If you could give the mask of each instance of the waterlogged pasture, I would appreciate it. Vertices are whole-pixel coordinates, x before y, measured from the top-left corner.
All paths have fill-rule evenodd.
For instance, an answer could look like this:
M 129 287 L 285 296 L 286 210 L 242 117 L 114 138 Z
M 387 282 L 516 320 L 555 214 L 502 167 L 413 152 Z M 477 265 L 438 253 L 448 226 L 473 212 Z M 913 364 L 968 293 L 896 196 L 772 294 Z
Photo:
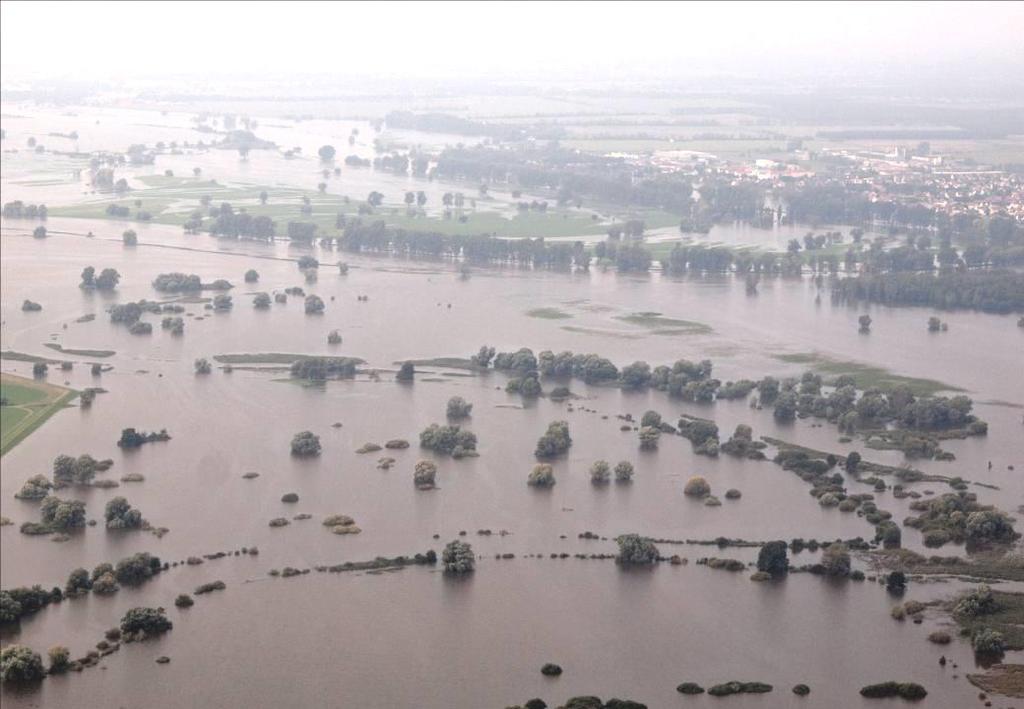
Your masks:
M 947 621 L 930 609 L 920 625 L 890 619 L 892 600 L 876 582 L 838 582 L 802 573 L 769 584 L 695 563 L 715 554 L 752 562 L 757 549 L 661 544 L 661 553 L 685 556 L 690 563 L 626 571 L 613 562 L 572 556 L 615 553 L 614 537 L 628 531 L 663 539 L 871 538 L 874 528 L 858 515 L 821 507 L 798 476 L 767 461 L 698 455 L 683 437 L 663 435 L 656 450 L 640 450 L 637 433 L 618 416 L 657 410 L 673 425 L 682 414 L 715 419 L 724 439 L 741 423 L 763 436 L 894 466 L 908 462 L 898 450 L 869 450 L 815 418 L 782 423 L 743 400 L 690 404 L 660 393 L 568 382 L 574 399 L 528 399 L 505 392 L 506 374 L 474 368 L 466 359 L 482 346 L 596 353 L 619 365 L 711 359 L 718 379 L 852 374 L 861 387 L 907 382 L 921 393 L 964 391 L 989 425 L 989 436 L 942 442 L 956 461 L 912 460 L 926 474 L 964 477 L 980 500 L 1014 512 L 1023 498 L 1021 331 L 1010 317 L 968 312 L 942 313 L 948 332 L 927 332 L 928 308 L 832 307 L 809 279 L 763 279 L 754 297 L 739 279 L 482 269 L 463 274 L 453 264 L 367 257 L 314 248 L 183 235 L 179 223 L 203 193 L 287 222 L 306 195 L 332 227 L 345 195 L 384 191 L 388 213 L 404 189 L 429 189 L 428 213 L 452 187 L 351 169 L 320 195 L 315 147 L 332 139 L 340 149 L 354 124 L 266 120 L 257 134 L 283 147 L 302 146 L 302 160 L 254 150 L 244 163 L 230 150 L 167 157 L 131 176 L 135 197 L 158 215 L 150 224 L 99 219 L 107 197 L 83 193 L 83 185 L 14 185 L 48 156 L 14 154 L 3 166 L 4 195 L 51 204 L 48 239 L 31 239 L 32 222 L 6 219 L 2 225 L 2 372 L 31 378 L 32 358 L 69 359 L 70 372 L 52 366 L 44 381 L 77 389 L 103 387 L 90 408 L 64 407 L 2 458 L 0 505 L 14 524 L 0 529 L 1 585 L 62 585 L 69 571 L 147 550 L 170 563 L 225 550 L 225 557 L 172 568 L 140 587 L 63 602 L 3 630 L 3 640 L 42 649 L 62 643 L 80 657 L 133 605 L 164 606 L 175 627 L 160 639 L 127 645 L 95 668 L 48 680 L 31 692 L 4 689 L 4 706 L 317 704 L 329 695 L 359 706 L 501 707 L 539 696 L 553 705 L 575 694 L 629 697 L 658 706 L 710 706 L 715 698 L 680 698 L 679 682 L 763 681 L 776 685 L 773 694 L 722 699 L 742 707 L 873 706 L 857 693 L 862 685 L 892 679 L 920 682 L 930 691 L 924 706 L 957 709 L 978 700 L 963 674 L 976 668 L 970 646 L 959 638 L 941 649 L 925 639 Z M 62 543 L 18 533 L 18 524 L 39 519 L 38 503 L 13 498 L 27 478 L 49 471 L 57 453 L 112 458 L 114 466 L 97 477 L 120 482 L 117 489 L 69 488 L 60 495 L 85 502 L 88 519 L 101 519 L 106 501 L 121 494 L 167 535 L 89 527 Z M 208 311 L 205 297 L 180 299 L 185 333 L 174 337 L 149 313 L 152 335 L 132 335 L 105 312 L 113 304 L 167 298 L 150 286 L 157 274 L 174 271 L 233 282 L 231 311 Z M 80 151 L 157 140 L 197 140 L 186 116 L 85 111 L 52 124 L 80 126 Z M 273 577 L 267 572 L 436 551 L 463 531 L 479 557 L 474 575 L 455 580 L 430 567 Z M 419 431 L 445 420 L 446 402 L 457 394 L 474 405 L 465 427 L 477 434 L 479 456 L 457 460 L 417 448 Z M 538 438 L 552 420 L 568 420 L 574 445 L 552 463 L 556 484 L 545 490 L 526 486 Z M 285 367 L 310 354 L 360 359 L 355 377 L 313 386 L 290 386 Z M 324 299 L 323 315 L 305 315 L 302 296 L 256 310 L 253 295 L 295 287 Z M 588 471 L 596 459 L 635 464 L 633 483 L 594 487 Z M 78 288 L 80 272 L 87 265 L 116 268 L 123 278 L 112 294 Z M 703 475 L 717 496 L 734 487 L 743 495 L 712 508 L 682 493 L 692 475 Z M 925 601 L 951 597 L 965 584 L 912 580 L 907 597 Z M 172 439 L 125 451 L 116 442 L 123 428 L 168 431 Z M 508 217 L 510 197 L 492 195 L 460 229 Z M 302 429 L 319 434 L 324 451 L 314 459 L 291 456 L 288 443 Z M 172 604 L 177 595 L 219 578 L 228 586 L 183 611 Z M 545 228 L 584 232 L 593 220 L 571 208 L 564 220 L 554 209 Z M 436 490 L 416 490 L 412 468 L 421 457 L 437 464 Z M 361 534 L 331 534 L 321 520 L 340 513 L 355 518 Z M 902 522 L 912 502 L 884 491 L 875 500 Z M 9 142 L 22 145 L 33 120 L 4 118 Z M 323 263 L 314 282 L 306 282 L 295 261 L 309 254 Z M 406 359 L 418 362 L 416 382 L 397 384 L 393 374 Z M 904 528 L 903 546 L 926 554 L 919 531 Z M 539 674 L 544 662 L 558 662 L 566 672 L 556 680 Z M 857 318 L 866 311 L 874 318 L 870 336 L 858 333 Z M 399 438 L 412 447 L 359 453 Z M 931 481 L 911 488 L 941 495 L 949 486 Z M 136 229 L 139 246 L 124 247 L 121 231 Z M 794 564 L 814 563 L 818 551 L 790 555 Z M 796 682 L 813 688 L 808 700 L 790 694 Z M 21 312 L 24 298 L 43 304 L 42 312 Z M 211 361 L 211 374 L 195 375 L 198 358 Z M 268 205 L 259 205 L 259 185 L 269 185 Z M 363 130 L 356 149 L 373 154 Z M 257 284 L 242 281 L 249 268 L 259 271 Z M 105 133 L 85 131 L 87 114 Z M 852 493 L 872 489 L 848 479 Z M 348 261 L 347 276 L 329 264 Z M 259 555 L 232 553 L 256 545 Z

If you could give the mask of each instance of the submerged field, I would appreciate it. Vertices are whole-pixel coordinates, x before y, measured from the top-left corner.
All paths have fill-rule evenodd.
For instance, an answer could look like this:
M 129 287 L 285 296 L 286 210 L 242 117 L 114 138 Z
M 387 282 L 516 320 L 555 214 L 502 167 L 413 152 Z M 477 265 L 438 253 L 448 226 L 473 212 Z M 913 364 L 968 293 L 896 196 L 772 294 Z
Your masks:
M 107 595 L 93 591 L 0 626 L 0 639 L 41 650 L 64 644 L 80 659 L 134 606 L 163 607 L 174 628 L 145 642 L 125 643 L 82 671 L 48 679 L 31 691 L 2 690 L 4 707 L 243 705 L 313 706 L 332 695 L 355 707 L 502 707 L 541 697 L 552 707 L 577 694 L 629 697 L 656 707 L 729 703 L 744 707 L 873 706 L 859 688 L 889 679 L 928 687 L 924 708 L 960 709 L 979 700 L 963 675 L 982 671 L 966 636 L 939 647 L 927 637 L 951 627 L 938 608 L 978 581 L 1020 578 L 957 540 L 935 549 L 905 519 L 958 486 L 1019 517 L 1024 490 L 1019 407 L 1024 404 L 1015 318 L 967 311 L 941 313 L 949 332 L 928 333 L 929 308 L 845 307 L 818 303 L 812 278 L 764 278 L 751 296 L 742 278 L 494 268 L 347 254 L 328 248 L 184 235 L 180 225 L 204 194 L 287 224 L 307 196 L 326 233 L 373 188 L 388 195 L 378 214 L 396 225 L 528 236 L 602 235 L 616 213 L 572 207 L 516 217 L 507 194 L 480 201 L 465 223 L 437 214 L 444 185 L 346 169 L 320 195 L 318 161 L 253 150 L 244 162 L 231 150 L 159 157 L 156 166 L 131 169 L 133 191 L 121 199 L 92 194 L 79 181 L 32 187 L 23 197 L 53 193 L 46 239 L 33 239 L 30 221 L 4 219 L 2 274 L 3 466 L 0 474 L 2 586 L 64 587 L 70 573 L 147 551 L 169 564 L 165 572 Z M 601 378 L 605 360 L 621 370 L 638 360 L 655 367 L 708 360 L 720 384 L 820 375 L 824 383 L 849 374 L 860 391 L 909 386 L 916 397 L 965 393 L 988 434 L 941 441 L 953 460 L 878 450 L 822 417 L 777 418 L 758 390 L 709 402 Z M 868 502 L 901 526 L 903 549 L 922 555 L 902 597 L 928 603 L 919 623 L 895 621 L 876 551 L 853 550 L 850 564 L 865 577 L 816 575 L 824 543 L 842 539 L 868 548 L 876 533 Z M 53 494 L 83 503 L 87 524 L 66 534 L 21 534 L 42 520 L 39 499 L 14 498 L 34 475 L 50 476 L 60 454 L 113 461 L 87 485 L 66 485 Z M 501 352 L 574 353 L 580 373 L 539 378 L 542 396 L 523 396 L 519 371 L 479 364 L 486 344 Z M 701 453 L 694 441 L 665 429 L 651 447 L 639 430 L 649 410 L 670 427 L 712 421 L 723 444 L 744 424 L 766 456 Z M 311 156 L 327 140 L 341 145 L 358 121 L 267 121 L 261 135 Z M 826 475 L 859 501 L 852 508 L 821 502 L 806 473 L 772 461 L 785 448 L 834 457 Z M 143 112 L 122 124 L 84 112 L 104 130 L 166 140 L 196 139 L 187 116 Z M 572 443 L 548 462 L 555 485 L 528 485 L 540 438 L 554 421 L 566 421 Z M 231 281 L 232 289 L 182 298 L 153 289 L 158 274 L 172 272 Z M 420 442 L 425 429 L 450 422 L 474 433 L 477 455 L 453 456 Z M 414 558 L 456 540 L 471 543 L 476 571 L 456 576 Z M 663 561 L 633 568 L 616 563 L 617 537 L 630 532 L 654 539 Z M 762 542 L 786 540 L 792 574 L 759 583 L 751 580 Z M 709 687 L 732 680 L 772 684 L 768 695 L 685 697 L 675 688 L 686 681 Z M 7 442 L 45 408 L 51 415 L 76 394 L 72 389 L 103 388 L 91 407 L 68 409 L 10 449 Z M 723 225 L 722 242 L 784 244 L 791 232 Z M 106 529 L 107 502 L 123 496 L 152 527 Z M 149 330 L 111 321 L 111 308 L 144 300 L 174 309 L 139 314 Z M 108 294 L 79 287 L 82 268 L 117 268 L 122 281 Z M 155 215 L 150 222 L 107 220 L 105 203 L 137 200 Z M 591 482 L 599 461 L 633 465 L 632 482 Z M 5 195 L 38 157 L 19 154 L 3 168 Z M 292 377 L 317 357 L 330 357 L 339 369 L 326 379 Z M 406 216 L 403 189 L 428 189 L 427 216 Z M 293 455 L 292 437 L 306 430 L 319 437 L 320 455 Z M 118 445 L 126 428 L 169 435 L 133 448 Z M 413 483 L 420 460 L 436 466 L 432 490 Z M 711 494 L 698 498 L 684 491 L 691 476 L 704 477 Z M 473 406 L 465 418 L 449 417 L 453 396 Z M 310 277 L 296 266 L 304 255 L 324 264 Z M 4 121 L 10 138 L 24 144 L 24 123 Z M 39 360 L 52 363 L 44 380 L 27 379 Z M 857 451 L 870 473 L 843 467 Z M 136 248 L 120 243 L 128 227 L 139 232 Z M 306 313 L 308 295 L 322 299 L 323 312 Z M 869 311 L 871 334 L 858 333 L 858 317 Z M 540 674 L 548 661 L 565 669 L 559 677 Z M 415 367 L 412 380 L 395 380 L 405 362 Z M 43 305 L 38 313 L 20 310 L 26 298 Z M 180 594 L 193 595 L 194 607 L 174 604 Z M 374 154 L 362 136 L 352 150 Z M 181 334 L 162 322 L 181 317 Z M 808 698 L 790 690 L 807 683 Z

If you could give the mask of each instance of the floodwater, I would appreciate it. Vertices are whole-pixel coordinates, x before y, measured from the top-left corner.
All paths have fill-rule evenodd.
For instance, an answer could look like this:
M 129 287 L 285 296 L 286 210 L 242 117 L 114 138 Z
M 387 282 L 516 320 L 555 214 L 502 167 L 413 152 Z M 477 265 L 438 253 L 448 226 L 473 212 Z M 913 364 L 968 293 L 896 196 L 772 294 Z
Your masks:
M 714 697 L 683 698 L 674 689 L 682 681 L 764 680 L 777 687 L 772 695 L 723 699 L 736 707 L 873 706 L 856 693 L 865 684 L 891 679 L 920 682 L 931 692 L 924 705 L 951 709 L 972 705 L 978 692 L 962 676 L 975 665 L 965 641 L 941 649 L 924 640 L 943 620 L 930 611 L 923 626 L 889 619 L 891 600 L 877 583 L 835 583 L 800 573 L 767 585 L 695 564 L 698 557 L 716 554 L 752 560 L 752 550 L 663 544 L 662 551 L 689 557 L 690 564 L 625 572 L 609 561 L 546 558 L 553 552 L 614 552 L 614 535 L 631 531 L 668 539 L 872 537 L 873 528 L 855 515 L 820 508 L 798 477 L 770 463 L 695 456 L 687 440 L 664 435 L 656 452 L 639 452 L 635 432 L 622 432 L 616 415 L 656 409 L 672 423 L 681 412 L 716 419 L 725 439 L 737 423 L 750 423 L 756 433 L 833 451 L 864 450 L 862 444 L 841 444 L 835 427 L 809 419 L 783 426 L 741 401 L 702 406 L 673 401 L 659 392 L 631 393 L 572 382 L 576 409 L 545 399 L 529 402 L 505 393 L 503 373 L 478 376 L 423 365 L 414 385 L 397 385 L 388 371 L 403 359 L 471 355 L 481 346 L 596 352 L 619 364 L 710 358 L 720 380 L 792 375 L 802 370 L 772 355 L 816 352 L 966 389 L 991 429 L 987 438 L 945 442 L 956 462 L 913 461 L 921 469 L 996 485 L 1001 489 L 973 488 L 983 500 L 1013 512 L 1024 500 L 1022 428 L 1024 334 L 1011 316 L 944 312 L 948 333 L 927 333 L 928 309 L 818 305 L 810 279 L 763 280 L 758 297 L 747 297 L 742 280 L 477 269 L 464 279 L 448 264 L 361 257 L 277 244 L 223 242 L 159 225 L 138 225 L 139 247 L 124 248 L 117 223 L 50 218 L 48 239 L 31 239 L 31 222 L 6 220 L 2 232 L 2 348 L 60 359 L 44 343 L 116 351 L 110 371 L 94 379 L 83 356 L 70 373 L 51 366 L 49 382 L 104 387 L 91 409 L 66 408 L 2 458 L 0 508 L 16 524 L 0 530 L 2 586 L 62 584 L 69 571 L 147 550 L 167 561 L 255 545 L 261 553 L 172 569 L 142 587 L 51 605 L 2 637 L 41 650 L 63 643 L 79 658 L 133 605 L 165 606 L 176 627 L 162 639 L 126 645 L 95 668 L 48 680 L 32 691 L 3 690 L 4 706 L 211 706 L 501 707 L 539 696 L 552 704 L 581 693 L 634 698 L 654 707 L 712 706 Z M 38 518 L 37 504 L 12 498 L 27 477 L 48 471 L 59 452 L 115 460 L 102 479 L 143 472 L 145 482 L 60 493 L 86 501 L 89 518 L 101 519 L 105 501 L 122 494 L 154 525 L 171 528 L 165 537 L 91 527 L 62 544 L 19 534 L 17 524 Z M 141 338 L 107 321 L 109 304 L 158 297 L 149 282 L 168 270 L 233 281 L 234 310 L 218 315 L 189 303 L 184 336 L 176 339 L 159 328 Z M 383 374 L 308 389 L 283 381 L 284 373 L 241 369 L 195 377 L 195 358 L 256 351 L 359 356 Z M 458 580 L 421 566 L 384 574 L 317 574 L 281 580 L 266 572 L 439 549 L 462 530 L 480 557 L 475 574 Z M 444 418 L 445 401 L 457 394 L 475 404 L 468 426 L 478 435 L 480 457 L 458 461 L 438 457 L 438 490 L 417 492 L 412 481 L 419 430 Z M 568 419 L 575 445 L 554 464 L 557 483 L 550 491 L 526 487 L 536 438 L 556 419 Z M 249 294 L 298 285 L 326 300 L 324 316 L 305 316 L 300 298 L 255 311 Z M 663 334 L 616 319 L 641 310 L 707 324 L 709 334 Z M 633 484 L 592 487 L 587 470 L 597 459 L 634 461 L 637 471 Z M 744 496 L 712 509 L 683 496 L 683 482 L 694 473 L 706 476 L 718 496 L 735 486 Z M 118 268 L 122 285 L 110 296 L 78 289 L 79 273 L 86 265 Z M 122 428 L 167 429 L 173 440 L 125 452 L 115 445 Z M 306 428 L 320 435 L 324 454 L 312 461 L 289 456 L 291 435 Z M 175 595 L 217 578 L 228 584 L 184 612 L 173 607 Z M 335 512 L 354 516 L 360 535 L 331 535 L 319 521 Z M 324 263 L 317 284 L 306 285 L 292 258 L 311 252 Z M 951 596 L 959 584 L 913 584 L 906 597 L 924 600 Z M 411 449 L 357 455 L 359 445 L 408 438 Z M 878 505 L 903 520 L 909 503 L 882 492 Z M 300 513 L 314 517 L 272 530 L 267 521 Z M 559 662 L 566 672 L 555 680 L 539 675 L 543 662 Z M 898 465 L 901 453 L 868 451 L 866 459 Z M 31 364 L 3 360 L 3 371 L 31 376 Z M 572 317 L 546 320 L 526 313 L 556 307 Z M 857 317 L 867 311 L 874 320 L 870 336 L 857 334 Z M 903 545 L 922 551 L 919 533 L 907 528 Z M 326 265 L 342 258 L 352 265 L 346 277 Z M 805 700 L 788 691 L 798 681 L 812 686 Z M 25 297 L 44 305 L 40 313 L 20 312 Z M 260 271 L 259 285 L 241 282 L 248 267 Z M 383 454 L 398 459 L 391 470 L 376 469 Z M 343 345 L 325 344 L 331 329 L 340 329 Z M 297 505 L 279 501 L 286 492 L 299 493 Z M 918 484 L 915 489 L 945 492 L 941 484 Z M 961 667 L 939 668 L 941 653 Z M 803 551 L 793 562 L 810 563 L 816 555 Z M 587 530 L 608 540 L 577 540 Z

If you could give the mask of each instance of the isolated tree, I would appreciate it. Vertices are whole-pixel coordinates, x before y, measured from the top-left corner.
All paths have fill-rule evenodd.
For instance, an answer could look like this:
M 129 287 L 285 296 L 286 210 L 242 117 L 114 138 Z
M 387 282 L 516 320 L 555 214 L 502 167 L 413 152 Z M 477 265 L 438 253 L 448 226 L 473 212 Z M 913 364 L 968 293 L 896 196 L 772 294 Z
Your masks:
M 867 314 L 859 316 L 858 320 L 859 324 L 859 331 L 862 333 L 866 333 L 870 332 L 872 320 L 871 316 Z
M 902 571 L 897 570 L 889 573 L 886 579 L 886 588 L 889 593 L 896 595 L 900 595 L 904 593 L 907 583 L 906 574 Z
M 415 365 L 410 361 L 404 361 L 396 374 L 396 381 L 409 382 L 414 381 L 415 373 Z
M 306 314 L 321 314 L 324 312 L 325 306 L 324 302 L 318 295 L 311 294 L 306 297 L 304 306 Z
M 431 461 L 425 460 L 419 460 L 414 467 L 414 484 L 419 489 L 434 489 L 437 470 L 436 464 Z
M 779 576 L 787 573 L 789 566 L 787 554 L 787 545 L 785 541 L 770 541 L 761 546 L 757 560 L 757 566 L 758 570 L 769 574 L 773 576 Z
M 245 272 L 244 277 L 244 281 L 247 283 L 255 283 L 259 281 L 259 273 L 254 269 L 250 269 Z
M 467 543 L 458 540 L 454 540 L 445 546 L 441 556 L 442 562 L 446 573 L 461 574 L 472 572 L 475 567 L 475 558 L 471 546 Z
M 659 551 L 653 542 L 649 539 L 636 534 L 625 534 L 615 538 L 619 548 L 619 552 L 616 558 L 617 563 L 624 565 L 643 565 L 656 563 L 659 557 Z
M 592 483 L 600 484 L 607 483 L 611 476 L 611 468 L 608 462 L 604 460 L 598 460 L 593 463 L 590 469 L 590 475 Z
M 104 268 L 99 275 L 95 278 L 94 283 L 97 290 L 106 291 L 114 290 L 117 286 L 120 280 L 120 274 L 116 269 L 110 268 Z
M 324 145 L 319 148 L 318 153 L 320 159 L 326 162 L 333 160 L 336 154 L 336 150 L 333 146 L 329 145 Z
M 614 468 L 615 481 L 620 483 L 631 482 L 634 474 L 634 465 L 628 461 L 620 461 Z
M 528 474 L 527 485 L 535 487 L 551 487 L 556 483 L 555 478 L 551 464 L 542 463 L 534 466 L 529 475 Z
M 447 403 L 446 412 L 447 418 L 457 420 L 468 418 L 471 414 L 473 405 L 460 396 L 455 396 L 450 398 Z
M 259 194 L 259 200 L 262 205 L 266 205 L 268 198 L 268 194 L 266 190 L 262 190 Z
M 545 458 L 554 457 L 568 451 L 572 444 L 572 440 L 570 436 L 568 422 L 564 421 L 556 421 L 549 424 L 547 431 L 539 438 L 535 451 L 535 456 L 539 458 Z
M 700 476 L 692 476 L 687 482 L 684 487 L 684 494 L 693 497 L 705 497 L 711 493 L 711 488 L 706 479 Z
M 318 436 L 309 431 L 303 431 L 298 433 L 292 438 L 291 445 L 291 453 L 297 456 L 306 457 L 319 455 L 321 451 L 321 444 Z

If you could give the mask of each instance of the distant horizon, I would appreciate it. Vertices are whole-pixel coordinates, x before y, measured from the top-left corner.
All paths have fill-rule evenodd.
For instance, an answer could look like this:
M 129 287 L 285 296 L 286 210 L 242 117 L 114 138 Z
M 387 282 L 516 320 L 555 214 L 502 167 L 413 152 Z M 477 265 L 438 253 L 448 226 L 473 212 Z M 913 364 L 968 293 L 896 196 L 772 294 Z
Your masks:
M 165 78 L 226 77 L 322 77 L 337 81 L 386 80 L 400 76 L 411 81 L 521 80 L 570 81 L 682 80 L 718 77 L 751 80 L 914 77 L 926 80 L 1018 83 L 1024 75 L 1024 3 L 742 3 L 602 3 L 585 7 L 574 3 L 356 3 L 288 3 L 285 14 L 274 4 L 202 3 L 199 19 L 186 3 L 79 3 L 6 1 L 2 2 L 2 84 L 44 80 L 99 82 Z M 24 27 L 47 26 L 46 41 Z M 232 51 L 219 51 L 229 38 Z

